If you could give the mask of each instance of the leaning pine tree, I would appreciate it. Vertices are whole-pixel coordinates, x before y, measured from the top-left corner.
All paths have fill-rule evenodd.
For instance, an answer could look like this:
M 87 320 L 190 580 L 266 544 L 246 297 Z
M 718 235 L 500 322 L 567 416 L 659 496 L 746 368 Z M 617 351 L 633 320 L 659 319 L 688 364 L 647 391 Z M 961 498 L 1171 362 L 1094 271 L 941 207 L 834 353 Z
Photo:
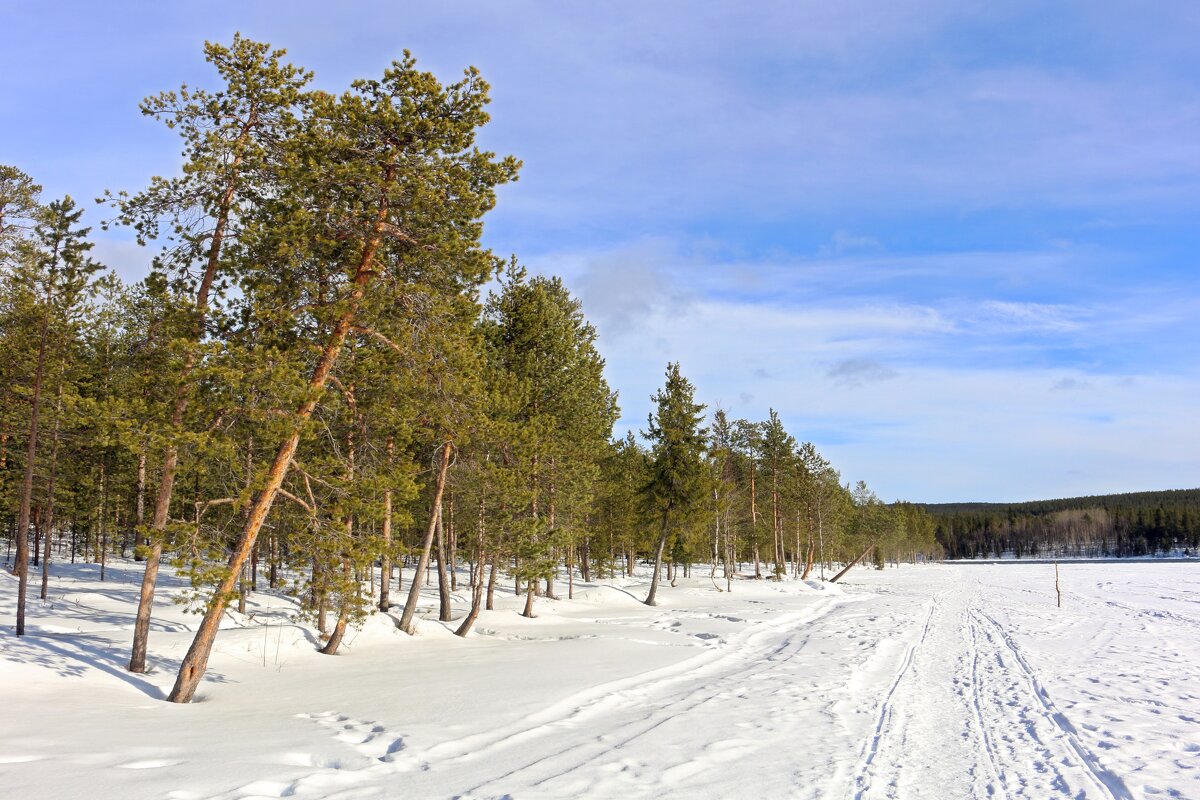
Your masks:
M 205 53 L 226 84 L 220 92 L 183 89 L 145 99 L 141 111 L 177 131 L 185 142 L 183 174 L 177 178 L 154 178 L 149 188 L 137 194 L 109 197 L 119 211 L 117 222 L 135 228 L 141 243 L 158 237 L 160 226 L 169 224 L 170 242 L 154 264 L 155 278 L 168 285 L 179 302 L 169 309 L 165 327 L 178 335 L 172 347 L 183 352 L 181 360 L 164 379 L 173 384 L 150 531 L 129 665 L 130 672 L 145 672 L 150 621 L 182 441 L 188 437 L 187 415 L 211 321 L 213 295 L 238 276 L 225 250 L 241 235 L 242 220 L 251 217 L 260 197 L 268 193 L 282 143 L 295 123 L 293 112 L 303 100 L 303 87 L 312 75 L 281 61 L 284 51 L 235 36 L 231 47 L 206 42 Z
M 707 488 L 704 459 L 707 431 L 700 425 L 705 406 L 694 402 L 694 387 L 680 372 L 678 362 L 668 365 L 665 385 L 652 398 L 656 404 L 656 411 L 648 418 L 648 430 L 643 433 L 651 441 L 650 476 L 642 491 L 644 507 L 659 529 L 655 552 L 654 572 L 646 604 L 654 607 L 660 578 L 663 551 L 669 536 L 686 526 L 703 506 Z
M 298 403 L 288 415 L 272 448 L 274 455 L 264 470 L 222 578 L 212 591 L 201 623 L 168 700 L 190 702 L 204 674 L 221 616 L 293 461 L 298 444 L 330 382 L 343 346 L 363 311 L 384 305 L 406 286 L 396 278 L 417 263 L 446 274 L 466 289 L 483 281 L 491 267 L 490 255 L 479 247 L 482 215 L 494 205 L 495 186 L 515 178 L 518 162 L 476 149 L 475 130 L 486 122 L 487 85 L 473 69 L 457 84 L 443 87 L 432 74 L 419 72 L 408 54 L 377 81 L 359 81 L 341 98 L 316 93 L 300 134 L 287 144 L 280 193 L 248 231 L 246 247 L 260 254 L 244 285 L 247 304 L 257 304 L 260 294 L 268 306 L 288 287 L 337 287 L 334 299 L 323 303 L 292 305 L 294 317 L 280 316 L 281 324 L 291 324 L 302 346 L 297 348 Z M 276 304 L 263 313 L 286 314 Z

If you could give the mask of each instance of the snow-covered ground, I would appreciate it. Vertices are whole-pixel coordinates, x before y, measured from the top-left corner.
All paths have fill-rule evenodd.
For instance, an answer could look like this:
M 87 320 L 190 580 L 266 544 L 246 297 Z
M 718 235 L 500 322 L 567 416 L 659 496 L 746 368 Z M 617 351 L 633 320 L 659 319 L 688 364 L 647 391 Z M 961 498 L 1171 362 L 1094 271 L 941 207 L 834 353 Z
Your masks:
M 12 637 L 14 578 L 0 581 L 0 796 L 54 798 L 565 798 L 570 797 L 1069 798 L 1200 797 L 1200 567 L 1194 564 L 1070 564 L 1063 568 L 1064 608 L 1055 608 L 1053 567 L 1044 565 L 930 565 L 851 572 L 844 586 L 737 581 L 729 595 L 703 577 L 664 588 L 658 608 L 641 605 L 642 584 L 577 586 L 577 600 L 539 601 L 537 620 L 522 619 L 510 592 L 465 641 L 428 619 L 415 639 L 396 632 L 389 616 L 376 615 L 337 658 L 315 653 L 311 630 L 290 621 L 291 601 L 259 592 L 246 618 L 230 614 L 197 702 L 187 707 L 161 702 L 198 619 L 163 601 L 151 639 L 152 674 L 125 673 L 139 571 L 134 564 L 113 565 L 102 585 L 93 566 L 56 566 L 50 603 L 31 601 L 29 637 Z

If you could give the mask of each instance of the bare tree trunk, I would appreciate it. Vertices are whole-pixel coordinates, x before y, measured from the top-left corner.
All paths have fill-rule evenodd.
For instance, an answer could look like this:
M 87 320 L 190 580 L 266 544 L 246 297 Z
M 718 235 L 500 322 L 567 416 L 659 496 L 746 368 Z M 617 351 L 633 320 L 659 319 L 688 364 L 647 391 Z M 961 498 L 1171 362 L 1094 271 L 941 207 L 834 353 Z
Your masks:
M 385 490 L 384 501 L 384 513 L 382 529 L 383 553 L 381 560 L 380 591 L 379 610 L 386 612 L 390 606 L 390 590 L 392 579 L 391 545 L 392 541 L 392 490 Z
M 482 579 L 483 559 L 483 553 L 480 554 L 479 570 L 480 574 L 479 579 L 475 581 L 472 590 L 472 599 L 470 609 L 460 625 L 456 630 L 455 634 L 464 638 L 469 632 L 479 615 L 482 603 L 484 591 L 484 583 Z
M 810 530 L 808 538 L 805 565 L 801 576 L 801 580 L 807 580 L 811 573 L 815 562 L 816 546 L 816 541 L 812 536 Z
M 876 543 L 872 541 L 857 557 L 843 567 L 834 577 L 830 579 L 830 583 L 835 583 L 842 577 L 863 558 L 871 552 L 874 548 Z
M 493 553 L 490 560 L 490 564 L 489 577 L 487 591 L 486 610 L 494 610 L 494 597 L 498 574 L 498 561 L 499 557 L 497 553 Z
M 535 593 L 537 584 L 536 578 L 529 581 L 526 593 L 526 599 L 524 608 L 521 615 L 528 618 L 534 618 L 533 610 Z
M 446 542 L 447 534 L 442 518 L 442 510 L 439 506 L 436 512 L 437 522 L 435 531 L 437 568 L 439 596 L 439 621 L 447 622 L 451 620 L 452 614 L 450 587 L 446 564 Z
M 101 503 L 99 522 L 100 528 L 99 532 L 100 538 L 99 549 L 100 581 L 104 581 L 106 577 L 107 529 L 108 485 L 105 465 L 102 458 L 100 465 Z
M 277 589 L 278 565 L 278 540 L 275 534 L 269 535 L 269 559 L 270 557 L 268 580 L 270 589 Z
M 392 571 L 391 551 L 392 541 L 393 491 L 389 488 L 384 491 L 384 512 L 382 526 L 382 536 L 383 544 L 381 560 L 381 568 L 379 609 L 384 612 L 388 611 L 390 604 L 390 594 Z M 389 437 L 386 444 L 387 460 L 390 466 L 394 453 L 394 439 Z
M 446 526 L 446 531 L 449 545 L 448 564 L 451 591 L 457 591 L 457 532 L 455 524 L 454 505 L 454 499 L 452 495 L 448 499 L 448 522 Z
M 756 466 L 752 459 L 750 473 L 750 496 L 751 528 L 751 535 L 753 543 L 754 571 L 754 575 L 755 579 L 761 579 L 762 575 L 760 567 L 759 548 L 759 544 L 757 532 L 757 524 L 758 516 L 756 500 Z
M 399 625 L 402 630 L 411 635 L 415 633 L 413 620 L 419 599 L 423 575 L 429 562 L 431 550 L 439 521 L 439 515 L 446 477 L 450 462 L 453 445 L 447 441 L 442 447 L 440 462 L 436 473 L 435 488 L 431 516 L 422 545 L 422 551 L 411 582 L 407 599 Z
M 244 466 L 244 489 L 248 495 L 251 487 L 253 472 L 253 436 L 249 436 L 247 443 Z M 247 599 L 247 581 L 246 568 L 244 563 L 240 572 L 238 591 L 238 613 L 245 615 Z M 243 514 L 243 524 L 249 512 L 248 506 Z M 251 550 L 253 558 L 257 548 Z
M 796 511 L 796 524 L 795 541 L 793 555 L 793 575 L 798 578 L 800 577 L 801 566 L 801 562 L 803 558 L 801 547 L 801 519 L 800 510 Z M 809 538 L 811 542 L 811 534 Z
M 324 647 L 320 648 L 319 652 L 328 655 L 336 655 L 345 634 L 349 618 L 349 600 L 343 594 L 339 601 L 339 613 L 335 623 L 334 629 Z M 343 580 L 341 592 L 348 592 L 351 581 L 351 573 L 349 561 L 343 560 L 342 564 Z M 356 591 L 359 584 L 355 583 Z
M 329 635 L 327 627 L 327 586 L 323 568 L 314 555 L 312 570 L 312 601 L 316 615 L 318 634 L 320 639 L 327 640 Z
M 51 462 L 47 488 L 46 511 L 44 524 L 45 534 L 40 593 L 40 600 L 46 600 L 48 595 L 49 568 L 51 557 L 51 541 L 54 527 L 55 496 L 62 407 L 62 385 L 60 381 L 59 386 L 55 422 L 52 437 Z
M 29 432 L 26 448 L 26 456 L 17 527 L 15 566 L 18 583 L 15 635 L 22 636 L 25 632 L 25 616 L 29 566 L 29 551 L 28 534 L 32 509 L 32 497 L 39 425 L 39 416 L 45 369 L 45 364 L 49 330 L 49 317 L 47 312 L 42 321 L 37 363 L 31 400 Z
M 782 521 L 778 489 L 778 471 L 777 467 L 772 470 L 772 503 L 773 525 L 773 543 L 774 577 L 778 580 L 782 575 L 783 567 L 781 562 L 782 542 Z
M 667 515 L 664 514 L 661 524 L 661 529 L 655 552 L 655 561 L 652 580 L 650 590 L 644 603 L 649 606 L 656 606 L 656 596 L 660 579 L 662 563 L 662 557 L 668 535 L 668 530 Z
M 35 567 L 39 567 L 41 563 L 41 559 L 40 555 L 41 551 L 43 527 L 43 523 L 45 512 L 44 506 L 38 505 L 32 510 L 33 540 L 33 544 L 31 550 L 31 566 Z
M 484 551 L 485 540 L 484 519 L 484 506 L 481 498 L 480 507 L 480 514 L 476 544 L 477 551 L 476 556 L 478 564 L 478 577 L 473 581 L 472 590 L 472 599 L 470 609 L 463 621 L 455 632 L 459 637 L 466 637 L 479 615 L 484 591 L 483 568 L 487 555 Z
M 139 451 L 135 500 L 135 510 L 133 548 L 135 561 L 141 561 L 145 558 L 140 548 L 142 536 L 142 528 L 145 518 L 146 463 L 148 459 L 144 442 Z
M 823 517 L 820 502 L 818 504 L 818 537 L 820 564 L 820 579 L 824 581 L 825 556 L 823 540 Z

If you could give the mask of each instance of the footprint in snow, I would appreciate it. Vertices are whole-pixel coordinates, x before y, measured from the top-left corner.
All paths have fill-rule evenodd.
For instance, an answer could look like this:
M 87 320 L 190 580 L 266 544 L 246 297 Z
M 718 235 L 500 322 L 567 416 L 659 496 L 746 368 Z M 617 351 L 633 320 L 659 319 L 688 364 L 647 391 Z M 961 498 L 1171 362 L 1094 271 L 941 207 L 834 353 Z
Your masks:
M 362 755 L 379 762 L 392 763 L 396 761 L 396 754 L 405 749 L 404 738 L 390 735 L 385 726 L 369 720 L 365 721 L 353 719 L 345 715 L 330 711 L 296 715 L 301 718 L 309 719 L 333 731 L 335 739 L 348 745 Z M 343 765 L 331 765 L 335 770 Z

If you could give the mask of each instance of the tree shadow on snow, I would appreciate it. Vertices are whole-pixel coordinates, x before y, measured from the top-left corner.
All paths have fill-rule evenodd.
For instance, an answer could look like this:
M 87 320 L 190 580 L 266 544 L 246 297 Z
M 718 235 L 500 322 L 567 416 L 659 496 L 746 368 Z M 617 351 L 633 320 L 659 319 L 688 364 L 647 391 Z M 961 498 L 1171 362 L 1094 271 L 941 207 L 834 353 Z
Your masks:
M 129 672 L 126 668 L 127 651 L 113 652 L 109 641 L 84 634 L 32 634 L 20 637 L 5 635 L 3 658 L 12 662 L 32 664 L 53 670 L 62 677 L 85 677 L 90 670 L 98 670 L 127 684 L 153 699 L 164 700 L 166 693 L 145 676 Z M 158 659 L 157 664 L 161 670 L 177 671 L 180 661 L 173 659 Z M 224 676 L 209 669 L 204 677 L 206 682 L 227 683 Z

